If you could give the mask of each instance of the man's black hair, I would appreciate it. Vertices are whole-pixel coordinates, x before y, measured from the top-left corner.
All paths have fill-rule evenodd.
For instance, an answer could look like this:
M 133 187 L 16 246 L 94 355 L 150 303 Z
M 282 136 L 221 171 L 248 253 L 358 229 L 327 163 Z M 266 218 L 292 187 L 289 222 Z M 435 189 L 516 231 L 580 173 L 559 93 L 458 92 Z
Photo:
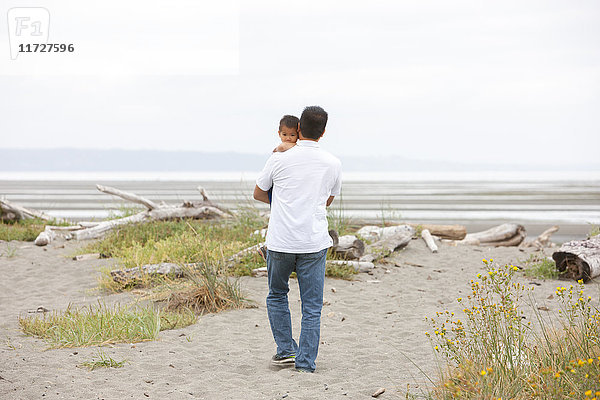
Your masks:
M 283 126 L 290 128 L 292 128 L 297 130 L 298 128 L 299 119 L 295 116 L 291 115 L 284 115 L 280 121 L 279 125 L 279 129 L 280 131 Z
M 300 119 L 300 129 L 302 136 L 308 139 L 319 139 L 324 133 L 328 118 L 327 112 L 322 108 L 318 106 L 309 106 L 304 109 Z

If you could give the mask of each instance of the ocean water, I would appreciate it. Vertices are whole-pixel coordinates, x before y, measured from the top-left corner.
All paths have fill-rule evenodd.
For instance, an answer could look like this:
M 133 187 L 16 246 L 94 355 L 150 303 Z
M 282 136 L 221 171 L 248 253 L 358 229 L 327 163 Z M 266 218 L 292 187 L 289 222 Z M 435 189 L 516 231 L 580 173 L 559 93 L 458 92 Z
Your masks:
M 420 223 L 455 223 L 480 226 L 511 222 L 542 227 L 556 224 L 579 227 L 578 232 L 587 231 L 591 224 L 600 224 L 600 172 L 585 171 L 573 172 L 546 172 L 532 171 L 510 172 L 455 172 L 442 171 L 415 173 L 344 173 L 342 193 L 331 207 L 333 213 L 349 218 L 374 222 L 401 221 Z M 96 183 L 111 186 L 156 200 L 171 203 L 201 199 L 197 186 L 205 187 L 211 199 L 227 207 L 234 208 L 251 206 L 267 210 L 267 206 L 251 200 L 257 171 L 239 172 L 130 172 L 108 173 L 102 172 L 82 173 L 64 172 L 14 173 L 0 172 L 0 197 L 27 207 L 43 210 L 51 215 L 80 220 L 102 218 L 132 205 L 123 200 L 100 192 L 95 188 Z

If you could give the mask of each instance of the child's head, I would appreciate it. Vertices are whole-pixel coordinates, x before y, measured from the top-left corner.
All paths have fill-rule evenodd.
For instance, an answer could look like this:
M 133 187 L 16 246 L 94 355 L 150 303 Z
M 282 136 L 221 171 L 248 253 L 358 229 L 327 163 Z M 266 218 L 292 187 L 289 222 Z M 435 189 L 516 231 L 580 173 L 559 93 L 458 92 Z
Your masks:
M 285 115 L 280 121 L 278 133 L 280 138 L 283 143 L 295 143 L 298 139 L 298 128 L 299 120 L 297 117 L 290 115 Z

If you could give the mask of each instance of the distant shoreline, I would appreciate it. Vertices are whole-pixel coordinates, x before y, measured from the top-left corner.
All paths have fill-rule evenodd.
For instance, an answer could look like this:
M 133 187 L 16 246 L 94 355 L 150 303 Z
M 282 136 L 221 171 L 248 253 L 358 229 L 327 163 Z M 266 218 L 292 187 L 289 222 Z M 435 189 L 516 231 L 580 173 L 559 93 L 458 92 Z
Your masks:
M 555 171 L 533 170 L 511 171 L 440 171 L 373 171 L 369 172 L 357 171 L 348 171 L 343 173 L 343 181 L 389 181 L 393 182 L 400 181 L 413 182 L 417 181 L 462 182 L 484 181 L 523 182 L 589 182 L 600 186 L 600 171 Z M 0 180 L 13 181 L 34 181 L 38 180 L 51 181 L 86 181 L 99 180 L 122 181 L 194 181 L 198 180 L 217 181 L 254 181 L 261 170 L 219 171 L 48 171 L 44 170 L 36 171 L 0 171 Z
M 53 171 L 108 172 L 133 171 L 137 172 L 154 171 L 163 171 L 176 172 L 180 171 L 215 172 L 226 171 L 230 172 L 243 171 L 261 171 L 270 153 L 268 149 L 262 154 L 227 152 L 174 151 L 148 150 L 102 149 L 52 148 L 48 149 L 22 148 L 0 148 L 0 171 L 8 172 L 31 171 Z M 554 160 L 546 164 L 535 164 L 524 162 L 509 162 L 500 164 L 462 161 L 458 162 L 433 159 L 418 159 L 418 153 L 411 153 L 411 159 L 398 155 L 346 155 L 338 154 L 324 144 L 324 148 L 339 157 L 342 162 L 344 171 L 361 172 L 385 171 L 390 172 L 413 173 L 447 171 L 463 172 L 484 171 L 495 171 L 516 172 L 536 170 L 558 173 L 565 171 L 594 171 L 600 174 L 600 163 L 587 162 L 581 160 L 560 165 Z

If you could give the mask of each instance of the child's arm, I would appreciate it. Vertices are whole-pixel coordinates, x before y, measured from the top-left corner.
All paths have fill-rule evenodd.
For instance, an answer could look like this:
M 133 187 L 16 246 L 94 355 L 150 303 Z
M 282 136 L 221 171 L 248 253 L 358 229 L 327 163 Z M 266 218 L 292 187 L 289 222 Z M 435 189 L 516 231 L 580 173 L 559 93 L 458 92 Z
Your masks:
M 277 146 L 273 151 L 274 152 L 284 152 L 288 150 L 296 145 L 296 143 L 294 143 L 284 142 Z

